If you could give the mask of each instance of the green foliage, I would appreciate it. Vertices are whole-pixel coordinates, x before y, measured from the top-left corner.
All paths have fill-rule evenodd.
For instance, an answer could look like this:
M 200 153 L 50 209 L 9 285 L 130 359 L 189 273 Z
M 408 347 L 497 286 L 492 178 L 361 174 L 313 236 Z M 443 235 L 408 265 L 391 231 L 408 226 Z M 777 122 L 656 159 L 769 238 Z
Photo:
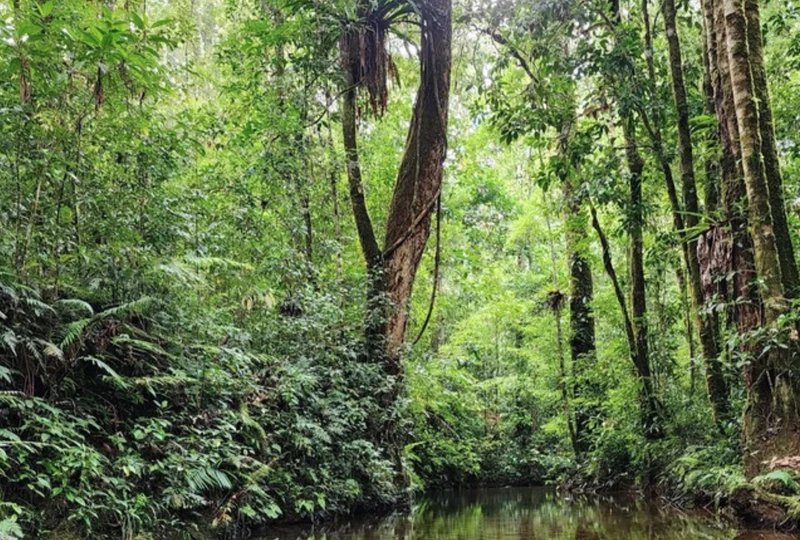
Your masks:
M 692 497 L 703 496 L 718 504 L 746 482 L 739 461 L 736 450 L 721 443 L 713 446 L 699 447 L 691 447 L 684 449 L 679 457 L 669 464 L 665 471 L 664 481 L 678 494 L 685 497 Z
M 220 529 L 264 522 L 282 516 L 308 516 L 341 511 L 355 504 L 387 504 L 397 496 L 390 464 L 369 439 L 370 422 L 384 414 L 368 392 L 380 382 L 380 372 L 355 360 L 355 343 L 328 342 L 325 336 L 338 309 L 325 298 L 310 298 L 320 316 L 290 322 L 267 318 L 258 325 L 260 339 L 254 343 L 242 332 L 228 337 L 225 346 L 186 342 L 187 334 L 180 334 L 180 345 L 169 337 L 183 324 L 170 318 L 171 306 L 162 304 L 158 312 L 145 309 L 153 303 L 144 298 L 101 311 L 66 345 L 56 367 L 35 363 L 13 371 L 0 389 L 4 430 L 0 430 L 0 470 L 6 479 L 2 493 L 9 531 L 16 531 L 15 519 L 26 528 L 70 530 L 102 535 L 117 523 L 127 531 L 163 530 L 163 534 L 194 524 L 193 515 Z M 53 319 L 55 308 L 42 303 L 2 303 L 9 320 L 24 320 L 44 336 L 58 335 L 76 327 L 68 315 Z M 6 300 L 35 292 L 4 285 Z M 250 353 L 241 348 L 246 344 L 255 350 L 269 346 L 270 353 Z M 1 356 L 4 364 L 16 357 L 9 351 Z M 47 316 L 49 326 L 32 322 Z M 32 389 L 24 381 L 35 380 Z
M 409 494 L 400 463 L 413 491 L 473 484 L 559 483 L 586 490 L 625 488 L 652 482 L 683 498 L 699 494 L 720 503 L 743 483 L 738 414 L 713 424 L 696 343 L 687 339 L 688 302 L 676 276 L 683 258 L 657 158 L 641 118 L 657 119 L 668 159 L 677 145 L 663 36 L 656 30 L 651 82 L 639 5 L 630 4 L 622 24 L 612 29 L 593 2 L 457 2 L 449 145 L 441 209 L 441 258 L 436 262 L 433 233 L 414 282 L 409 337 L 419 333 L 436 285 L 432 318 L 418 343 L 403 351 L 403 392 L 391 404 L 382 399 L 397 382 L 363 354 L 365 267 L 350 209 L 336 102 L 342 93 L 337 43 L 344 27 L 356 23 L 356 2 L 291 0 L 107 2 L 21 0 L 0 5 L 0 382 L 0 539 L 49 533 L 56 537 L 186 537 L 207 533 L 241 537 L 274 520 L 312 519 L 392 505 Z M 638 404 L 640 381 L 633 372 L 621 314 L 585 207 L 575 213 L 572 197 L 596 204 L 624 290 L 629 290 L 627 232 L 631 215 L 618 112 L 632 112 L 645 163 L 644 200 L 648 317 L 652 382 L 666 419 L 666 437 L 656 442 L 644 438 Z M 418 75 L 412 8 L 394 13 L 390 107 L 380 119 L 362 109 L 358 122 L 364 192 L 379 237 L 390 205 Z M 799 35 L 796 5 L 764 5 L 768 68 L 792 234 L 800 232 Z M 702 38 L 696 5 L 687 5 L 680 18 L 698 182 L 708 189 L 717 160 L 716 125 L 701 94 Z M 592 270 L 597 351 L 587 369 L 578 369 L 570 356 L 570 253 L 579 252 Z M 785 347 L 798 318 L 791 312 L 774 327 L 744 333 L 724 323 L 722 364 L 734 412 L 746 399 L 741 371 L 753 361 L 747 347 L 758 340 L 766 351 Z M 753 479 L 758 488 L 797 495 L 798 478 L 780 469 Z M 576 410 L 588 411 L 589 447 L 577 457 L 570 436 Z M 727 319 L 736 298 L 710 302 L 706 315 Z M 696 236 L 723 212 L 705 208 Z M 392 11 L 404 3 L 377 2 Z
M 762 487 L 774 493 L 780 493 L 784 495 L 796 495 L 800 494 L 800 485 L 797 480 L 797 475 L 791 471 L 776 469 L 755 477 L 750 481 L 757 486 Z

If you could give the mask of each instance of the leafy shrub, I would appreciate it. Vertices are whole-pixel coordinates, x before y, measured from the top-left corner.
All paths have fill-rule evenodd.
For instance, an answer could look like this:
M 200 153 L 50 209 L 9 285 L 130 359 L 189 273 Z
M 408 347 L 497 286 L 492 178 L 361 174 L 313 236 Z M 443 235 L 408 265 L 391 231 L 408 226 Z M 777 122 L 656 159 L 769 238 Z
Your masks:
M 256 341 L 243 329 L 217 325 L 216 343 L 186 341 L 193 322 L 181 318 L 179 308 L 148 298 L 99 310 L 79 300 L 44 301 L 36 290 L 3 284 L 0 310 L 5 316 L 2 325 L 0 408 L 0 471 L 5 479 L 0 496 L 4 533 L 11 537 L 22 529 L 102 536 L 121 529 L 125 538 L 146 530 L 169 536 L 207 526 L 238 532 L 278 518 L 298 518 L 390 503 L 400 495 L 391 461 L 373 442 L 373 421 L 389 413 L 374 400 L 372 390 L 383 384 L 385 376 L 376 366 L 360 362 L 352 331 L 334 334 L 328 329 L 340 313 L 330 298 L 310 298 L 316 315 L 287 320 L 275 315 L 260 316 L 253 327 L 262 336 Z

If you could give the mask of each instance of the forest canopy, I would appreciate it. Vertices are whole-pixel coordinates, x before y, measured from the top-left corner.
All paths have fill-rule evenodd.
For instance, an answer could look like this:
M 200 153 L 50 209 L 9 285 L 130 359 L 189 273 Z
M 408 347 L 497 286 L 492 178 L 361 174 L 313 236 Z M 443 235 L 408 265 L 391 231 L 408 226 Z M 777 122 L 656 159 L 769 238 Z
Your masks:
M 678 499 L 727 504 L 752 517 L 748 501 L 770 504 L 783 525 L 800 517 L 800 279 L 796 249 L 800 235 L 800 8 L 796 1 L 722 0 L 179 0 L 0 0 L 0 540 L 34 534 L 56 538 L 244 537 L 275 522 L 322 519 L 357 511 L 398 508 L 425 490 L 468 485 L 553 484 L 577 490 L 651 489 Z

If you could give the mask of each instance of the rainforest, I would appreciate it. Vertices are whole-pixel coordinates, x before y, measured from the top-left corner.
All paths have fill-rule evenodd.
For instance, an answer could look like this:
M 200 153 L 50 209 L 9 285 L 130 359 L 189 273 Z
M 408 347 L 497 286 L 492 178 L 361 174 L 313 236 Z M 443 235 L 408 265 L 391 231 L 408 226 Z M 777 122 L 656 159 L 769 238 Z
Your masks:
M 800 1 L 774 0 L 0 0 L 0 539 L 452 539 L 791 538 L 800 523 L 800 215 Z

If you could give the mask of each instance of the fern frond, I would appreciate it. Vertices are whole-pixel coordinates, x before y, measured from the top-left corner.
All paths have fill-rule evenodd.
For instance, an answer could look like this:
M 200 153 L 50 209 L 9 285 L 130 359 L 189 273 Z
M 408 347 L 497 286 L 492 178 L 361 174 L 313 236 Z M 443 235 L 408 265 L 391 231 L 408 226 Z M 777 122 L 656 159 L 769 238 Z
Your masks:
M 60 348 L 55 344 L 49 341 L 39 338 L 34 339 L 42 348 L 42 352 L 47 356 L 56 358 L 60 360 L 64 360 L 64 354 L 61 348 Z
M 118 374 L 114 369 L 101 359 L 94 356 L 84 356 L 79 358 L 79 360 L 88 362 L 103 370 L 118 387 L 125 389 L 129 388 L 130 386 L 123 377 Z
M 178 260 L 175 260 L 170 262 L 159 265 L 157 268 L 177 279 L 182 285 L 190 285 L 194 287 L 208 287 L 204 277 L 183 262 Z
M 30 308 L 32 308 L 36 316 L 40 316 L 43 312 L 50 312 L 54 314 L 56 313 L 53 307 L 37 298 L 30 296 L 26 296 L 22 298 L 22 302 Z
M 195 469 L 188 472 L 187 479 L 187 484 L 191 490 L 200 493 L 211 490 L 218 489 L 232 489 L 233 484 L 227 474 L 220 470 L 212 467 L 204 467 L 206 468 Z
M 218 257 L 210 257 L 188 256 L 184 258 L 187 263 L 199 268 L 206 270 L 216 267 L 220 267 L 224 269 L 231 269 L 251 270 L 253 269 L 252 265 L 231 259 Z
M 83 311 L 85 316 L 91 317 L 95 315 L 94 310 L 90 304 L 82 300 L 78 299 L 64 299 L 56 301 L 55 306 L 62 306 L 78 311 Z
M 126 345 L 154 355 L 170 359 L 175 359 L 175 357 L 166 351 L 156 343 L 130 337 L 128 334 L 122 334 L 113 338 L 112 343 L 116 345 Z
M 13 383 L 12 376 L 18 372 L 15 370 L 10 369 L 0 365 L 0 381 L 9 384 Z
M 88 318 L 75 321 L 67 325 L 64 331 L 64 335 L 59 345 L 61 349 L 67 348 L 74 344 L 80 337 L 84 331 L 94 319 Z
M 37 346 L 36 340 L 25 339 L 24 342 L 25 347 L 35 359 L 41 363 L 42 359 L 41 353 Z
M 15 288 L 0 282 L 0 293 L 8 297 L 12 302 L 17 303 L 19 300 L 19 296 Z
M 16 349 L 19 342 L 19 338 L 14 331 L 6 327 L 3 332 L 0 336 L 0 342 L 5 345 L 6 348 L 16 356 L 18 355 Z
M 95 320 L 103 320 L 112 317 L 122 318 L 134 315 L 145 315 L 156 303 L 155 299 L 147 295 L 142 298 L 107 309 L 95 316 Z

